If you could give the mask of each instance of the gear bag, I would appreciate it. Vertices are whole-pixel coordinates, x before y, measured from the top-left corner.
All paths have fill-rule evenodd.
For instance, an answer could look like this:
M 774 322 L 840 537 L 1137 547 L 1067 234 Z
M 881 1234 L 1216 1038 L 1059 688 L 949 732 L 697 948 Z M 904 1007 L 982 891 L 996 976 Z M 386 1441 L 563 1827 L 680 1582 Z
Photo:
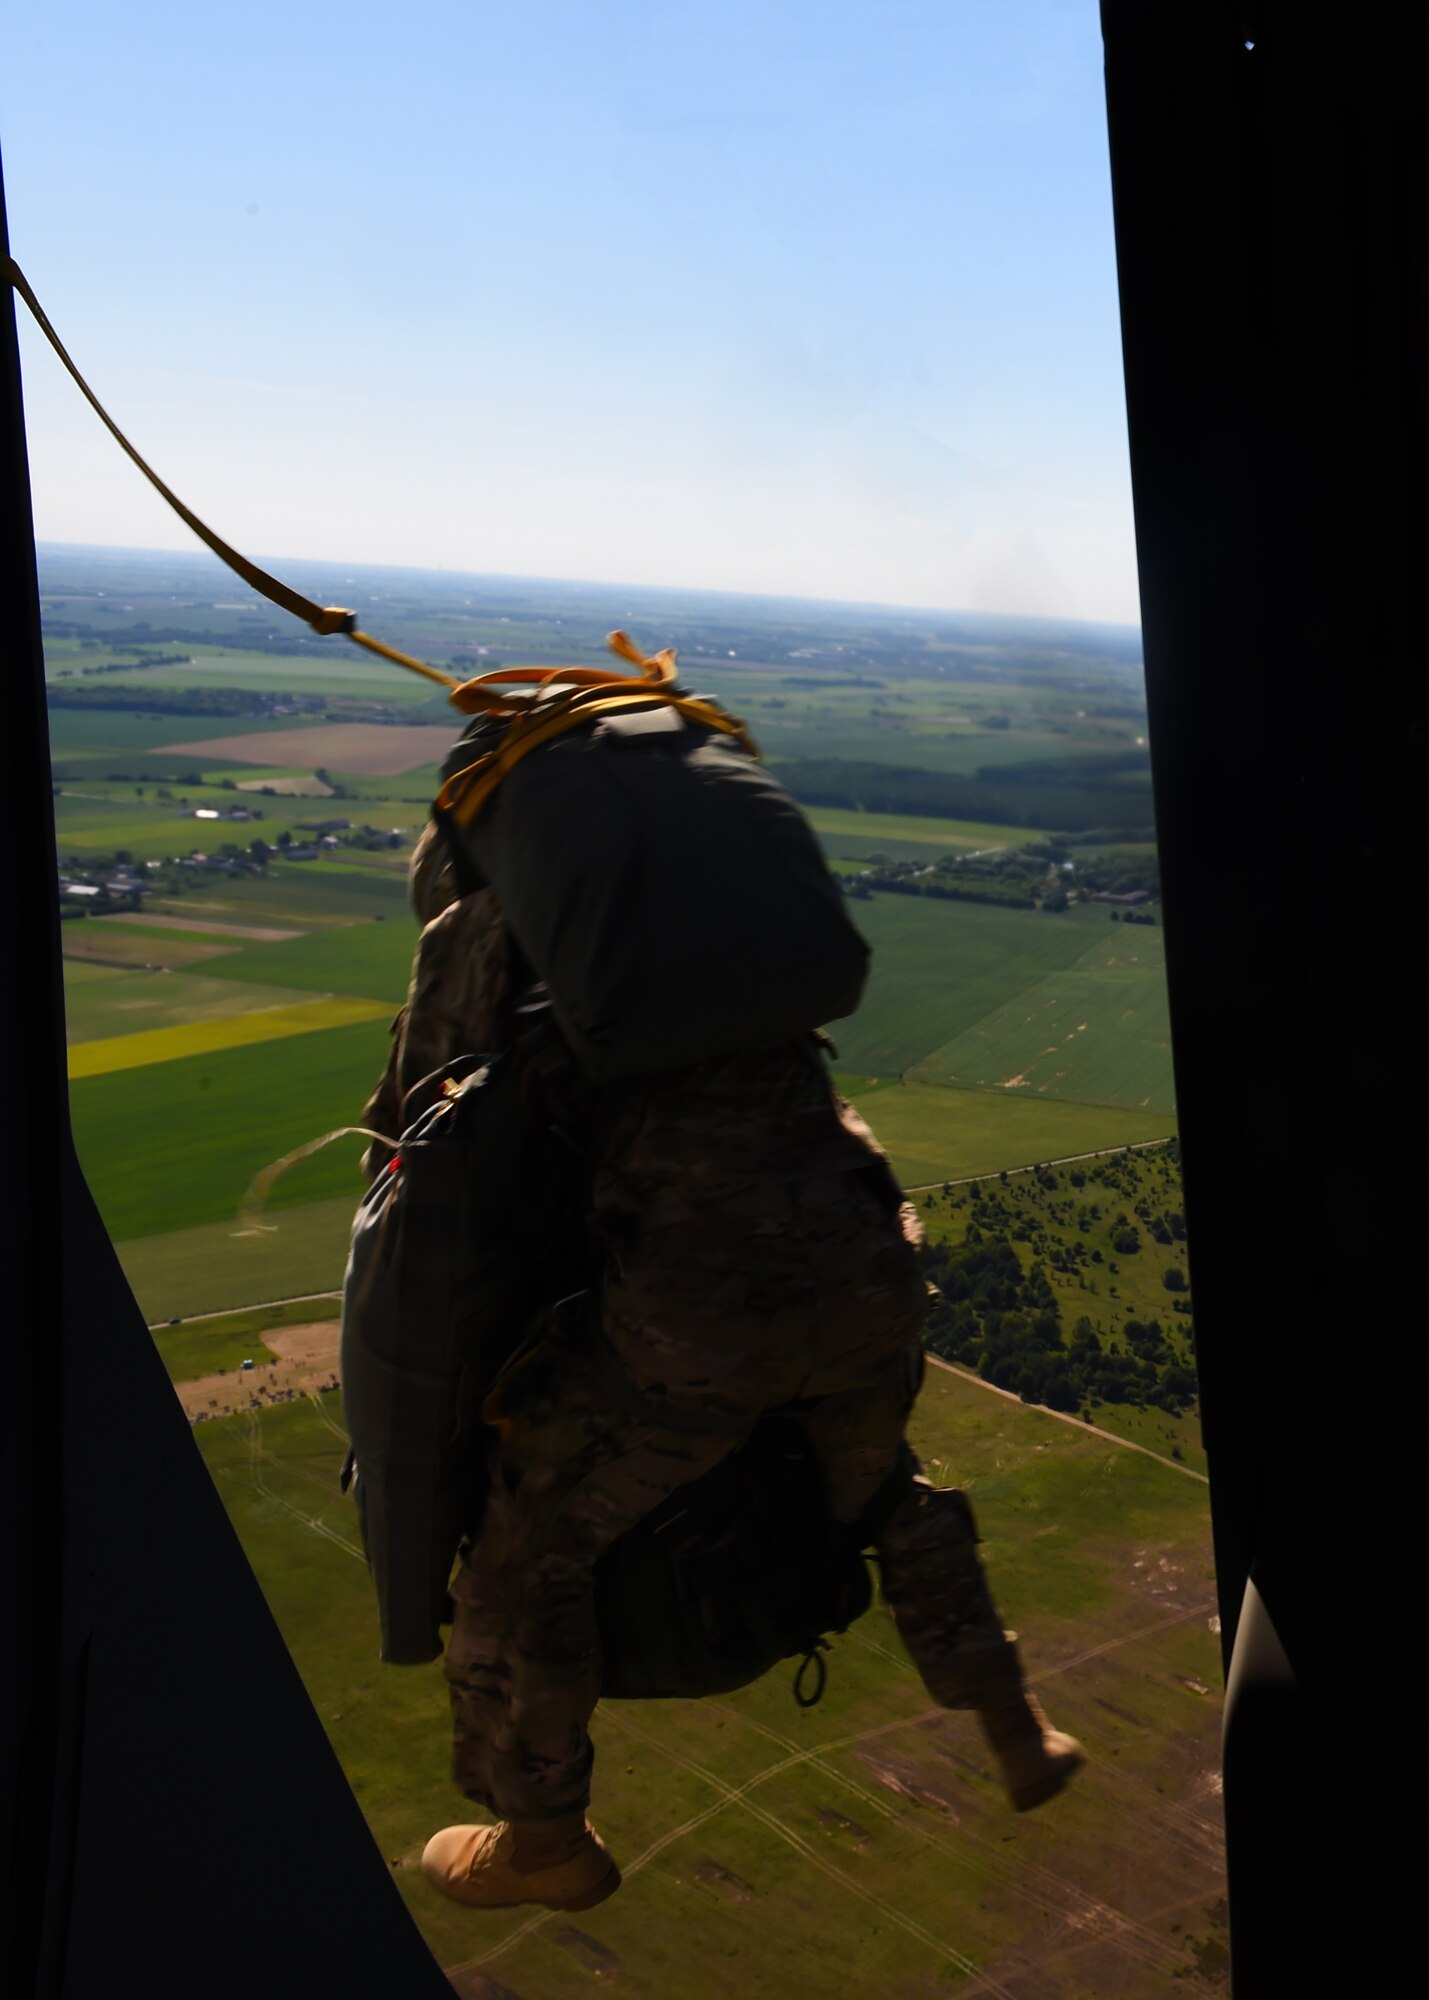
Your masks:
M 490 883 L 527 961 L 547 987 L 559 1028 L 585 1074 L 596 1081 L 674 1069 L 718 1055 L 777 1044 L 853 1012 L 860 1001 L 869 949 L 850 920 L 816 837 L 790 794 L 734 735 L 692 719 L 675 706 L 628 701 L 620 711 L 570 723 L 548 740 L 528 722 L 525 735 L 541 741 L 493 783 L 489 775 L 462 791 L 467 774 L 499 768 L 503 745 L 515 722 L 479 719 L 448 756 L 437 813 L 465 886 Z M 463 802 L 482 784 L 479 808 L 464 818 Z
M 425 1078 L 404 1101 L 408 1122 L 395 1155 L 371 1186 L 356 1212 L 343 1288 L 340 1365 L 345 1420 L 351 1443 L 342 1483 L 345 1491 L 354 1474 L 360 1525 L 379 1604 L 382 1660 L 420 1665 L 443 1651 L 439 1625 L 449 1621 L 448 1584 L 460 1541 L 479 1525 L 487 1489 L 481 1400 L 552 1282 L 549 1216 L 568 1195 L 562 1183 L 569 1172 L 558 1136 L 529 1112 L 519 1057 L 468 1056 Z
M 559 1403 L 559 1381 L 574 1371 L 626 1415 L 657 1429 L 728 1438 L 734 1448 L 706 1473 L 680 1486 L 610 1545 L 593 1566 L 594 1602 L 602 1649 L 601 1699 L 695 1698 L 742 1688 L 788 1657 L 803 1656 L 794 1691 L 802 1707 L 818 1701 L 824 1685 L 825 1634 L 844 1632 L 869 1606 L 872 1591 L 864 1555 L 904 1492 L 915 1468 L 905 1449 L 862 1514 L 851 1525 L 834 1521 L 828 1511 L 823 1470 L 797 1417 L 818 1399 L 796 1400 L 751 1422 L 674 1405 L 639 1388 L 604 1337 L 592 1293 L 582 1291 L 545 1310 L 491 1387 L 485 1415 L 501 1431 Z M 812 1666 L 813 1691 L 803 1691 Z
M 865 1554 L 902 1492 L 909 1470 L 900 1462 L 858 1521 L 843 1525 L 828 1517 L 821 1467 L 793 1414 L 779 1411 L 763 1418 L 745 1443 L 699 1479 L 678 1490 L 611 1546 L 595 1567 L 596 1607 L 602 1645 L 602 1698 L 696 1697 L 729 1692 L 753 1682 L 784 1659 L 803 1656 L 793 1684 L 796 1702 L 812 1707 L 824 1692 L 827 1633 L 843 1633 L 870 1606 L 872 1589 Z

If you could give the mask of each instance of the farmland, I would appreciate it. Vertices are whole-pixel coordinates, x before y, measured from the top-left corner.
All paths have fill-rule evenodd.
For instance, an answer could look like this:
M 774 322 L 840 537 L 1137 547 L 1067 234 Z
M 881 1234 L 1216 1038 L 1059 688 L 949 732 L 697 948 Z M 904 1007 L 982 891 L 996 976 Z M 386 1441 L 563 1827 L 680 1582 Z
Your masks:
M 804 1712 L 789 1697 L 790 1667 L 723 1701 L 607 1704 L 596 1713 L 596 1820 L 626 1873 L 619 1896 L 575 1921 L 528 1909 L 479 1917 L 438 1901 L 416 1868 L 427 1834 L 463 1811 L 448 1779 L 446 1695 L 438 1667 L 393 1671 L 377 1663 L 375 1617 L 350 1508 L 335 1488 L 344 1439 L 321 1394 L 199 1427 L 205 1457 L 395 1880 L 440 1962 L 550 2000 L 585 1990 L 594 1970 L 636 1995 L 823 1994 L 941 1992 L 978 1973 L 997 1991 L 1158 1996 L 1225 1947 L 1218 1817 L 1218 1664 L 1204 1487 L 1176 1469 L 933 1368 L 915 1417 L 913 1439 L 932 1473 L 971 1492 L 1004 1616 L 1023 1633 L 1029 1668 L 1051 1713 L 1086 1744 L 1092 1763 L 1064 1800 L 1023 1820 L 1006 1811 L 971 1719 L 932 1708 L 878 1604 L 834 1648 L 825 1698 Z
M 171 559 L 136 566 L 56 552 L 47 563 L 47 658 L 57 698 L 82 702 L 100 688 L 105 706 L 54 709 L 57 829 L 62 853 L 159 866 L 143 905 L 64 926 L 75 1122 L 88 1174 L 127 1263 L 156 1307 L 178 1295 L 190 1311 L 263 1296 L 281 1268 L 320 1282 L 316 1245 L 341 1235 L 303 1225 L 302 1210 L 355 1195 L 358 1141 L 341 1141 L 279 1182 L 270 1219 L 305 1245 L 227 1236 L 204 1287 L 194 1233 L 231 1225 L 252 1175 L 284 1152 L 356 1118 L 385 1056 L 385 1015 L 404 998 L 412 941 L 404 858 L 426 814 L 431 758 L 460 725 L 431 687 L 342 648 L 292 636 L 218 587 Z M 1164 1134 L 1175 1128 L 1158 929 L 1113 930 L 1096 905 L 1049 913 L 875 893 L 854 907 L 875 957 L 860 1013 L 833 1027 L 839 1073 L 910 1181 L 938 1180 Z M 511 656 L 596 663 L 608 624 L 670 618 L 695 678 L 746 713 L 772 755 L 886 757 L 951 772 L 1015 768 L 1124 752 L 1140 727 L 1139 683 L 1117 640 L 1062 631 L 1046 658 L 986 620 L 943 633 L 911 617 L 835 612 L 821 631 L 799 609 L 653 596 L 587 616 L 599 596 L 573 587 L 473 589 L 396 576 L 374 578 L 368 607 L 465 673 Z M 1006 851 L 1027 835 L 998 820 L 812 806 L 811 818 L 840 869 Z M 313 860 L 288 862 L 284 844 L 316 840 L 315 825 L 375 826 L 396 851 L 365 851 L 344 833 Z M 219 694 L 231 704 L 318 703 L 325 713 L 213 714 Z M 175 860 L 200 847 L 239 858 L 221 870 Z M 128 692 L 175 711 L 140 715 L 115 706 Z M 312 785 L 321 767 L 323 797 L 283 794 L 275 784 Z
M 1048 1707 L 1089 1746 L 1090 1770 L 1056 1806 L 1023 1819 L 1006 1812 L 968 1719 L 932 1710 L 880 1607 L 835 1645 L 827 1695 L 807 1713 L 791 1702 L 786 1671 L 720 1703 L 609 1704 L 597 1713 L 597 1821 L 626 1870 L 621 1895 L 575 1921 L 528 1911 L 479 1920 L 428 1895 L 415 1867 L 426 1835 L 463 1811 L 447 1779 L 446 1699 L 439 1671 L 382 1669 L 352 1506 L 335 1489 L 344 1444 L 338 1395 L 272 1391 L 268 1340 L 331 1310 L 357 1192 L 362 1138 L 339 1139 L 281 1176 L 258 1218 L 241 1207 L 254 1177 L 279 1157 L 356 1120 L 385 1059 L 415 940 L 404 871 L 432 789 L 431 761 L 460 725 L 438 694 L 340 644 L 286 631 L 199 561 L 56 551 L 42 557 L 61 874 L 88 884 L 141 877 L 141 890 L 92 900 L 63 927 L 73 1127 L 86 1174 L 148 1321 L 174 1380 L 195 1382 L 254 1358 L 249 1409 L 198 1423 L 198 1442 L 398 1885 L 459 1992 L 563 1996 L 615 1978 L 630 1994 L 932 1992 L 1159 1995 L 1181 1976 L 1215 1991 L 1225 1951 L 1216 1770 L 1219 1669 L 1196 1410 L 1145 1394 L 1054 1414 L 978 1378 L 980 1359 L 930 1367 L 913 1434 L 933 1477 L 973 1493 L 1004 1615 L 1021 1630 Z M 833 607 L 377 572 L 346 576 L 295 565 L 295 583 L 360 610 L 364 626 L 463 675 L 512 660 L 603 665 L 606 629 L 679 645 L 690 682 L 740 712 L 796 790 L 809 779 L 811 820 L 840 874 L 1019 854 L 1050 799 L 1072 811 L 1042 885 L 1066 883 L 1071 906 L 1022 907 L 863 888 L 848 908 L 874 950 L 860 1011 L 831 1027 L 838 1079 L 885 1144 L 941 1256 L 996 1237 L 1029 1284 L 1048 1285 L 1068 1343 L 1079 1320 L 1120 1367 L 1128 1328 L 1159 1319 L 1173 1361 L 1190 1355 L 1189 1298 L 1165 1289 L 1180 1244 L 1112 1248 L 1119 1212 L 1170 1206 L 1175 1161 L 1150 1146 L 1176 1130 L 1159 923 L 1122 923 L 1077 893 L 1079 872 L 1152 865 L 1138 660 L 1125 634 Z M 893 772 L 948 809 L 861 810 Z M 1046 1162 L 1114 1152 L 1116 1159 L 1047 1172 Z
M 116 971 L 73 963 L 75 1064 L 108 1072 L 77 1075 L 73 1092 L 76 1131 L 97 1198 L 117 1239 L 151 1236 L 233 1216 L 251 1177 L 272 1158 L 337 1126 L 354 1123 L 385 1059 L 385 1024 L 404 995 L 412 936 L 408 923 L 367 921 L 264 944 L 242 943 L 188 972 Z M 1158 1136 L 1173 1130 L 1162 999 L 1142 966 L 1118 983 L 1115 967 L 1084 968 L 1113 929 L 1102 921 L 888 897 L 858 907 L 876 953 L 868 997 L 853 1023 L 834 1026 L 840 1073 L 909 1182 L 943 1179 Z M 354 1161 L 361 1142 L 345 1141 L 293 1171 L 278 1200 L 317 1199 L 355 1189 Z M 1088 1023 L 1062 1076 L 1037 1077 L 1060 980 Z M 975 1045 L 981 1033 L 998 1059 L 971 1078 L 987 1089 L 949 1088 L 925 1080 L 959 1043 Z M 1122 1018 L 1138 1004 L 1157 1015 L 1161 1045 L 1147 1051 Z M 163 1018 L 169 1040 L 131 1037 L 126 1030 Z M 177 1117 L 195 1130 L 181 1155 L 169 1141 Z M 1084 991 L 1096 975 L 1106 981 L 1094 1013 Z M 366 1016 L 347 1025 L 328 1025 L 342 1005 Z M 154 1067 L 123 1068 L 125 1044 Z M 1004 1087 L 1020 1068 L 1034 1072 L 1027 1086 Z M 228 1003 L 231 992 L 254 999 L 252 1013 Z M 1159 932 L 1134 930 L 1138 951 Z M 249 1046 L 222 1046 L 240 1033 L 254 1036 Z M 92 918 L 83 928 L 91 936 L 109 920 Z

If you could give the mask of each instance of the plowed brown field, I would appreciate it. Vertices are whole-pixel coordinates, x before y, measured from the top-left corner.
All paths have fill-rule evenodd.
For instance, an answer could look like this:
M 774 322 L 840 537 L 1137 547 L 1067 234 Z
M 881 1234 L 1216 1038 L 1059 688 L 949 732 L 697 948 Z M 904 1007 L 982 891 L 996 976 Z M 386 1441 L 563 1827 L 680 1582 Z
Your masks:
M 164 754 L 218 758 L 271 768 L 281 764 L 290 768 L 325 769 L 355 775 L 400 775 L 424 765 L 433 765 L 446 754 L 458 730 L 441 725 L 387 725 L 368 723 L 337 723 L 306 726 L 271 733 L 185 741 L 163 746 Z

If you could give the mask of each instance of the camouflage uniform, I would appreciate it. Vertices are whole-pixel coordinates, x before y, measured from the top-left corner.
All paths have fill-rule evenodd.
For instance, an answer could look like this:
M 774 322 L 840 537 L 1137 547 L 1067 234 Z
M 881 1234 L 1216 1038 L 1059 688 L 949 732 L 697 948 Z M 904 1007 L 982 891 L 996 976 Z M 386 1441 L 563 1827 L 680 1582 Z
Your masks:
M 588 1731 L 602 1676 L 591 1572 L 603 1551 L 675 1489 L 714 1466 L 765 1413 L 796 1398 L 820 1399 L 800 1420 L 824 1469 L 833 1517 L 853 1521 L 901 1458 L 909 1485 L 877 1541 L 884 1597 L 931 1695 L 948 1707 L 981 1707 L 1021 1684 L 1015 1654 L 986 1589 L 965 1496 L 929 1486 L 903 1436 L 925 1370 L 921 1331 L 930 1298 L 915 1255 L 921 1232 L 866 1124 L 834 1094 L 821 1059 L 803 1043 L 622 1085 L 594 1175 L 589 1226 L 603 1252 L 602 1335 L 645 1396 L 730 1422 L 720 1437 L 662 1428 L 621 1409 L 593 1365 L 588 1336 L 558 1316 L 527 1362 L 497 1386 L 486 1413 L 497 1424 L 486 1518 L 453 1583 L 455 1620 L 445 1662 L 454 1718 L 454 1776 L 462 1791 L 503 1819 L 538 1822 L 580 1812 L 588 1802 L 593 1751 Z M 499 933 L 489 932 L 461 968 L 459 1001 L 431 1005 L 426 970 L 451 961 L 430 940 L 442 914 L 424 930 L 406 1016 L 399 1020 L 389 1074 L 396 1089 L 420 1063 L 477 1046 L 511 1000 Z M 464 897 L 444 913 L 470 945 L 500 913 Z
M 362 1112 L 362 1125 L 395 1138 L 403 1129 L 402 1101 L 416 1083 L 460 1054 L 494 1051 L 511 1039 L 510 1009 L 514 1003 L 511 951 L 499 903 L 489 888 L 461 895 L 435 826 L 429 822 L 415 847 L 408 872 L 412 902 L 423 927 L 412 967 L 407 1001 L 392 1023 L 388 1065 Z M 363 1158 L 363 1168 L 371 1179 L 389 1162 L 393 1149 L 373 1141 Z

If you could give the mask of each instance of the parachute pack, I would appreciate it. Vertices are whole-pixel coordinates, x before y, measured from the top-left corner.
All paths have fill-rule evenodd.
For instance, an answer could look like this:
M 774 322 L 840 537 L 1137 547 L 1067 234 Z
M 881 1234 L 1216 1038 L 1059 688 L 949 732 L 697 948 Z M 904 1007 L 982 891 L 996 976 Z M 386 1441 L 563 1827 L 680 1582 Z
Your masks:
M 518 709 L 494 694 L 447 758 L 435 811 L 464 887 L 491 884 L 531 970 L 546 984 L 559 1029 L 586 1075 L 597 1081 L 651 1073 L 796 1037 L 856 1010 L 866 974 L 869 949 L 850 920 L 816 837 L 790 794 L 761 762 L 743 726 L 712 701 L 680 691 L 668 652 L 645 660 L 620 633 L 609 642 L 643 666 L 638 677 L 579 670 L 546 675 Z M 477 702 L 487 682 L 469 682 L 453 700 Z

